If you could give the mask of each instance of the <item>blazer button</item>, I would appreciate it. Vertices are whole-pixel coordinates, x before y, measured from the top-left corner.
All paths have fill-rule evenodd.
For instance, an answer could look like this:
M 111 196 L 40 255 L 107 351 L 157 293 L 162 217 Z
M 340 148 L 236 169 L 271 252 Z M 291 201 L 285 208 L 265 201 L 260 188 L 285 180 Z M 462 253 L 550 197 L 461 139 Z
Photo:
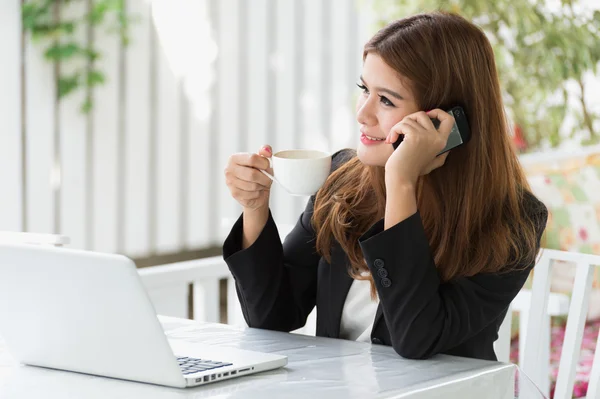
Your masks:
M 391 280 L 387 278 L 383 278 L 381 281 L 382 286 L 386 288 L 390 287 L 392 282 L 391 281 Z
M 377 344 L 380 345 L 384 343 L 380 340 L 381 339 L 376 338 L 372 338 L 372 342 L 373 344 Z
M 374 266 L 378 269 L 382 268 L 383 266 L 384 268 L 384 261 L 380 259 L 376 259 L 374 262 Z
M 380 269 L 378 269 L 377 272 L 378 276 L 382 278 L 386 278 L 388 275 L 388 273 L 386 269 L 382 268 Z

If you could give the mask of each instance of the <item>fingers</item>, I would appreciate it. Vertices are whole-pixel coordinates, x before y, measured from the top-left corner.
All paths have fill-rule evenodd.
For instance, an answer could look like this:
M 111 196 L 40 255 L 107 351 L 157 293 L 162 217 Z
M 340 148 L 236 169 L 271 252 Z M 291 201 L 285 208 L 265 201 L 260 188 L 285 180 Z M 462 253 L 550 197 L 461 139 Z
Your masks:
M 269 190 L 271 185 L 271 184 L 267 187 L 263 185 L 256 182 L 246 181 L 234 176 L 234 177 L 230 178 L 226 178 L 226 183 L 230 186 L 235 187 L 243 191 L 250 191 L 248 192 L 258 191 Z M 270 182 L 270 178 L 269 181 Z
M 257 182 L 252 182 L 243 180 L 235 176 L 235 173 L 231 171 L 231 167 L 226 170 L 226 182 L 231 194 L 233 198 L 241 204 L 244 208 L 253 209 L 258 206 L 264 205 L 265 201 L 268 201 L 270 191 L 269 187 L 265 187 Z M 236 167 L 256 172 L 263 176 L 261 172 L 256 169 L 237 165 L 235 165 Z M 269 182 L 271 181 L 267 178 Z
M 261 171 L 268 171 L 272 172 L 269 161 L 272 155 L 272 150 L 270 146 L 266 145 L 261 148 L 258 152 L 253 154 L 247 153 L 239 153 L 231 156 L 225 169 L 225 175 L 226 183 L 231 193 L 232 197 L 238 201 L 244 208 L 253 209 L 260 206 L 268 206 L 268 202 L 272 181 Z
M 268 159 L 264 156 L 262 156 L 256 153 L 238 153 L 240 154 L 235 154 L 230 157 L 230 163 L 236 164 L 242 166 L 258 169 L 265 170 L 269 169 L 269 163 Z
M 266 145 L 262 147 L 261 148 L 257 153 L 262 156 L 265 157 L 270 158 L 272 155 L 272 149 L 270 145 Z
M 440 109 L 435 109 L 426 113 L 429 117 L 437 119 L 440 121 L 440 126 L 438 130 L 439 132 L 445 134 L 443 135 L 449 136 L 453 126 L 454 126 L 455 120 L 453 116 L 444 111 Z
M 435 127 L 432 122 L 430 117 L 426 112 L 420 111 L 422 112 L 417 112 L 406 116 L 404 119 L 405 120 L 415 121 L 416 122 L 422 127 L 429 130 L 431 129 L 435 129 Z
M 433 124 L 430 117 L 427 113 L 423 112 L 419 112 L 412 114 L 408 115 L 400 122 L 392 128 L 390 133 L 386 142 L 390 143 L 394 143 L 397 139 L 400 134 L 419 132 L 420 131 L 435 130 L 435 126 Z M 451 115 L 446 114 L 451 118 Z
M 269 178 L 262 173 L 261 170 L 269 170 L 269 159 L 271 150 L 270 146 L 265 146 L 259 150 L 260 155 L 258 154 L 241 153 L 232 155 L 225 169 L 225 174 L 226 182 L 233 194 L 234 190 L 240 190 L 247 192 L 251 192 L 269 190 L 271 186 L 272 182 Z M 240 194 L 244 199 L 248 196 L 245 194 Z
M 259 170 L 270 171 L 270 161 L 272 150 L 269 145 L 265 145 L 256 153 L 239 153 L 231 156 L 225 170 L 226 179 L 229 184 L 237 184 L 236 181 L 241 180 L 251 183 L 255 183 L 265 188 L 271 187 L 271 180 Z M 249 185 L 244 185 L 245 189 L 248 189 Z
M 409 126 L 411 127 L 413 131 L 421 131 L 426 129 L 417 121 L 413 119 L 407 118 L 406 118 L 401 122 L 405 125 L 403 126 Z
M 265 188 L 270 188 L 272 181 L 266 176 L 258 169 L 253 167 L 249 167 L 240 165 L 232 165 L 226 172 L 226 177 L 231 179 L 236 178 L 247 182 L 254 183 L 258 184 Z M 262 161 L 267 162 L 267 160 L 263 158 Z
M 389 144 L 395 143 L 400 135 L 405 135 L 406 140 L 406 136 L 417 132 L 419 128 L 415 123 L 408 123 L 404 120 L 395 125 L 390 131 L 387 137 L 385 142 Z

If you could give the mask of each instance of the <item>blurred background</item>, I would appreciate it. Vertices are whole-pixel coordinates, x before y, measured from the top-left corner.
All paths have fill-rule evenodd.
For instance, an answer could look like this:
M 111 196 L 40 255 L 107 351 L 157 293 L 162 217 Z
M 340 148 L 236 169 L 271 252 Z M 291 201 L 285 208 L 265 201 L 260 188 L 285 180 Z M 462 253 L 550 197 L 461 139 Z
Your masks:
M 600 250 L 600 191 L 600 173 L 594 156 L 600 135 L 600 80 L 596 71 L 600 57 L 600 6 L 596 0 L 550 1 L 512 0 L 393 1 L 361 0 L 2 0 L 0 7 L 0 185 L 1 189 L 0 230 L 63 234 L 71 237 L 72 247 L 122 253 L 136 259 L 141 266 L 218 254 L 222 240 L 240 211 L 224 184 L 223 169 L 231 153 L 256 150 L 268 142 L 274 149 L 313 148 L 334 151 L 343 147 L 356 147 L 358 137 L 354 109 L 363 43 L 380 27 L 393 19 L 439 8 L 460 13 L 484 28 L 494 46 L 515 146 L 528 169 L 534 189 L 548 204 L 559 208 L 554 214 L 558 230 L 548 233 L 552 245 L 593 251 Z M 294 224 L 307 199 L 288 196 L 274 186 L 272 210 L 278 223 Z M 585 235 L 573 224 L 575 219 L 586 221 Z M 587 211 L 568 209 L 568 205 L 583 206 Z
M 125 0 L 38 1 L 2 0 L 0 7 L 0 113 L 2 121 L 0 136 L 0 186 L 2 190 L 0 229 L 65 234 L 71 238 L 73 247 L 123 253 L 137 259 L 139 264 L 166 263 L 166 257 L 189 258 L 219 252 L 222 240 L 240 211 L 224 184 L 223 170 L 230 154 L 241 151 L 256 151 L 264 144 L 271 144 L 275 150 L 295 147 L 329 149 L 354 146 L 357 140 L 352 104 L 361 65 L 361 48 L 374 24 L 353 1 L 221 0 Z M 279 222 L 294 223 L 306 199 L 291 197 L 274 187 L 273 212 Z

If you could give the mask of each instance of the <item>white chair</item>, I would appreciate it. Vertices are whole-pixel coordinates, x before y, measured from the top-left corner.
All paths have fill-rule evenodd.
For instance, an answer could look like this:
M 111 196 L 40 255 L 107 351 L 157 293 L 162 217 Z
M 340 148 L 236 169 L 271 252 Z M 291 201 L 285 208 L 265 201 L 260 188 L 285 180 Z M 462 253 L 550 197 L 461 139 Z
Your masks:
M 247 326 L 242 313 L 241 306 L 238 299 L 234 279 L 221 255 L 213 257 L 144 268 L 138 270 L 143 283 L 158 314 L 170 316 L 187 318 L 189 311 L 188 302 L 189 286 L 192 285 L 193 319 L 199 321 L 218 322 L 222 319 L 220 309 L 219 280 L 227 279 L 227 323 L 231 325 Z M 313 311 L 309 317 L 305 326 L 293 332 L 309 335 L 315 335 L 316 327 L 316 311 Z M 291 230 L 293 225 L 277 225 L 282 241 Z M 222 229 L 228 232 L 234 220 L 223 220 Z
M 546 395 L 549 390 L 547 361 L 544 354 L 546 343 L 545 339 L 540 339 L 540 328 L 547 325 L 547 313 L 543 311 L 548 308 L 550 293 L 550 278 L 553 261 L 561 261 L 572 262 L 576 264 L 576 275 L 573 288 L 558 374 L 554 396 L 555 399 L 567 399 L 572 397 L 575 376 L 583 335 L 593 277 L 594 267 L 600 265 L 600 256 L 544 249 L 535 270 L 531 292 L 531 300 L 529 310 L 529 317 L 526 328 L 523 361 L 520 366 L 525 373 Z M 600 380 L 600 350 L 596 350 L 590 377 L 587 398 L 600 398 L 600 392 L 598 388 Z
M 7 243 L 15 243 L 28 244 L 41 245 L 64 246 L 70 244 L 70 238 L 64 235 L 48 234 L 44 234 L 24 232 L 0 231 L 0 242 Z
M 511 304 L 498 334 L 498 340 L 494 343 L 494 347 L 498 361 L 510 363 L 511 336 L 511 332 L 513 312 L 519 313 L 519 355 L 518 364 L 522 366 L 525 350 L 526 337 L 529 321 L 532 294 L 531 290 L 523 289 L 518 294 Z M 540 379 L 536 384 L 548 396 L 550 385 L 550 356 L 551 324 L 551 317 L 556 316 L 563 316 L 568 314 L 570 300 L 567 295 L 558 293 L 550 293 L 548 297 L 548 304 L 546 312 L 543 316 L 543 323 L 537 327 L 537 331 L 541 347 L 538 364 L 539 370 L 538 374 Z

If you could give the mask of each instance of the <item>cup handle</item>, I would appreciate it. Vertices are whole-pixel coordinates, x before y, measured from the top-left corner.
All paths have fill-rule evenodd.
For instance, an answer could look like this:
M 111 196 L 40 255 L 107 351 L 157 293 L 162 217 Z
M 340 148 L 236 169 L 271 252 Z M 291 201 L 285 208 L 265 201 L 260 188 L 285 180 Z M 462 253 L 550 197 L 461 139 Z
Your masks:
M 260 169 L 259 169 L 262 173 L 271 179 L 272 181 L 277 182 L 277 181 L 274 176 L 267 172 L 267 171 Z M 273 169 L 273 163 L 271 158 L 264 157 L 269 161 L 269 168 Z
M 261 172 L 268 177 L 273 181 L 276 182 L 275 177 L 270 174 L 266 171 L 264 170 L 260 170 L 260 172 Z
M 266 171 L 261 169 L 259 169 L 260 171 L 261 172 L 268 177 L 274 182 L 281 186 L 282 188 L 290 194 L 295 195 L 282 184 L 272 175 Z M 269 168 L 273 169 L 273 163 L 271 158 L 267 158 L 267 159 L 269 162 Z

